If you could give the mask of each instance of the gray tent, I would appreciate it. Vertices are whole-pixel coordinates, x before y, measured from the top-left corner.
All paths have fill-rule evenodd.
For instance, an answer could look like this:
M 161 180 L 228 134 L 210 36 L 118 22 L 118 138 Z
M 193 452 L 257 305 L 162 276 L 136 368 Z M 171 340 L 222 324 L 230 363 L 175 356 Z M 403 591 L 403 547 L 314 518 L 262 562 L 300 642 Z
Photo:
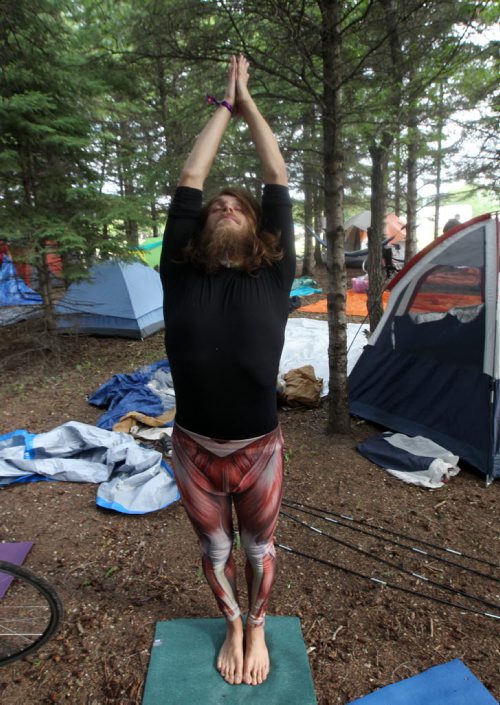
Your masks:
M 55 309 L 58 315 L 57 327 L 60 332 L 74 331 L 89 335 L 118 336 L 142 339 L 163 328 L 163 292 L 159 274 L 150 267 L 140 262 L 126 263 L 119 261 L 109 261 L 95 264 L 91 269 L 89 280 L 72 284 Z

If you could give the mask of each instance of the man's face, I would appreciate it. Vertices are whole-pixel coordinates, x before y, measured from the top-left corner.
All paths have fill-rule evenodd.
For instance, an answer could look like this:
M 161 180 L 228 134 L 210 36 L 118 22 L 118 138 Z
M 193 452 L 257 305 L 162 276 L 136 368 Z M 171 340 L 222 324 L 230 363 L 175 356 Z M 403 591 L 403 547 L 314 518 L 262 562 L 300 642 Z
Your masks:
M 230 195 L 220 195 L 212 204 L 209 209 L 206 224 L 207 228 L 210 232 L 215 233 L 220 229 L 234 233 L 236 235 L 248 231 L 249 224 L 249 220 L 238 198 Z

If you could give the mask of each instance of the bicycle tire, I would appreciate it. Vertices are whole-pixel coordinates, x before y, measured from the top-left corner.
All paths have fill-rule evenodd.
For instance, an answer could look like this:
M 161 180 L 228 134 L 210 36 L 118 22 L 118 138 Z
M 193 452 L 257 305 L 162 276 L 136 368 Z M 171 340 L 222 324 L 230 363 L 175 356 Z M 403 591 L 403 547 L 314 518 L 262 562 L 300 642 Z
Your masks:
M 63 615 L 63 607 L 59 597 L 53 587 L 44 579 L 29 569 L 4 561 L 0 561 L 0 578 L 8 581 L 9 586 L 0 602 L 0 666 L 23 658 L 36 651 L 56 633 Z M 28 635 L 33 638 L 28 644 L 27 634 L 19 633 L 9 625 L 19 623 L 26 625 L 28 617 L 22 615 L 18 618 L 19 610 L 37 610 L 36 628 L 41 631 Z M 25 591 L 41 600 L 37 606 L 29 604 L 25 606 L 22 603 Z M 18 604 L 13 605 L 11 601 L 17 598 Z M 46 613 L 46 617 L 40 614 L 40 608 Z

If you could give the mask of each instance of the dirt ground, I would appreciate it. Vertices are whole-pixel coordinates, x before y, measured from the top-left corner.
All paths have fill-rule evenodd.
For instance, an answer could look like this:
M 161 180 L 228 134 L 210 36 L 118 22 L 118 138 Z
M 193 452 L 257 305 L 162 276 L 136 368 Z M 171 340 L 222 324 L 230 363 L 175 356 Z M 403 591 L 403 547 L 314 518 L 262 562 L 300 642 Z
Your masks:
M 278 549 L 279 570 L 269 614 L 300 616 L 319 705 L 344 705 L 375 690 L 451 660 L 461 659 L 498 700 L 500 696 L 500 621 L 467 610 L 500 614 L 500 570 L 440 550 L 444 545 L 499 566 L 500 481 L 486 488 L 483 476 L 466 467 L 443 488 L 431 491 L 402 483 L 361 456 L 355 445 L 381 430 L 353 418 L 350 436 L 326 436 L 326 408 L 279 411 L 286 440 L 286 499 L 354 517 L 351 530 L 284 507 L 287 512 L 330 533 L 335 541 L 281 516 L 276 533 L 276 541 L 336 565 L 328 565 Z M 5 541 L 35 541 L 25 565 L 46 577 L 58 590 L 66 611 L 59 634 L 34 656 L 0 669 L 0 700 L 3 705 L 87 705 L 140 705 L 156 621 L 175 618 L 218 616 L 213 598 L 200 573 L 197 545 L 180 503 L 144 516 L 123 515 L 95 507 L 95 484 L 41 482 L 0 489 L 0 538 Z M 85 399 L 114 373 L 128 372 L 164 356 L 162 333 L 142 341 L 90 338 L 60 338 L 58 351 L 51 351 L 33 322 L 0 329 L 0 435 L 21 428 L 43 433 L 71 419 L 93 424 L 103 411 L 90 406 Z M 418 539 L 436 544 L 427 557 L 390 542 L 390 538 L 404 545 L 415 545 Z M 452 587 L 447 591 L 401 572 L 400 567 Z M 375 539 L 364 522 L 396 532 Z M 398 586 L 399 590 L 369 581 L 370 576 Z M 475 596 L 476 600 L 457 595 L 456 590 Z M 237 551 L 237 561 L 241 569 L 244 557 Z M 442 555 L 460 567 L 438 560 Z

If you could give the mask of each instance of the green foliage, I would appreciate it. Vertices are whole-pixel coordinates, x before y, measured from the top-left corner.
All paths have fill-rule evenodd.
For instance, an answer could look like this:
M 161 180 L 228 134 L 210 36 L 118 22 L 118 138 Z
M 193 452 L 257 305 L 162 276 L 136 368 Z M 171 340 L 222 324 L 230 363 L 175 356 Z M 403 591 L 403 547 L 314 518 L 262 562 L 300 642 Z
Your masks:
M 39 260 L 46 241 L 57 242 L 68 278 L 81 276 L 94 257 L 127 256 L 140 237 L 162 232 L 168 201 L 180 169 L 211 108 L 204 103 L 205 92 L 220 95 L 224 88 L 227 56 L 243 50 L 251 60 L 251 89 L 282 144 L 293 189 L 317 193 L 322 189 L 324 148 L 322 129 L 325 85 L 342 87 L 343 188 L 347 210 L 365 207 L 369 201 L 369 143 L 377 144 L 387 134 L 402 147 L 397 167 L 404 171 L 407 118 L 410 112 L 418 114 L 419 160 L 429 170 L 434 168 L 438 138 L 438 107 L 445 124 L 456 111 L 482 106 L 483 118 L 474 122 L 463 120 L 463 129 L 481 135 L 484 147 L 478 159 L 458 159 L 461 175 L 486 187 L 493 185 L 494 117 L 490 108 L 496 88 L 495 55 L 487 35 L 479 35 L 499 20 L 496 3 L 436 0 L 424 4 L 411 0 L 341 2 L 342 66 L 338 77 L 323 74 L 325 32 L 321 18 L 321 3 L 314 0 L 247 0 L 209 3 L 202 0 L 81 0 L 72 4 L 61 0 L 4 0 L 2 7 L 10 21 L 0 22 L 2 73 L 0 81 L 0 225 L 2 238 L 26 246 L 33 261 Z M 206 188 L 209 192 L 224 182 L 241 182 L 256 191 L 260 185 L 258 164 L 245 127 L 235 120 L 225 139 Z M 459 138 L 448 152 L 448 162 L 453 164 L 462 144 Z M 401 52 L 395 63 L 390 28 L 397 36 Z M 444 86 L 444 101 L 439 109 L 439 87 Z M 475 35 L 484 37 L 480 44 L 472 40 Z

